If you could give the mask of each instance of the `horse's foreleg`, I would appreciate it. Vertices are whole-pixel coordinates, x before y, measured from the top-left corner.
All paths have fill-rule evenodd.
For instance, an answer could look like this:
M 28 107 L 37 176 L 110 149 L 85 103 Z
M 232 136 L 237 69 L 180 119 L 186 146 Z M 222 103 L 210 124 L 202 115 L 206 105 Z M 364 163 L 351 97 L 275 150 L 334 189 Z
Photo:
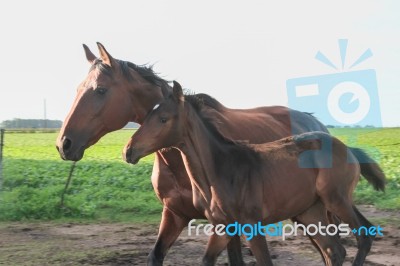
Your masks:
M 148 259 L 148 265 L 154 266 L 158 265 L 162 265 L 165 256 L 168 250 L 175 241 L 182 231 L 187 225 L 189 221 L 188 219 L 179 216 L 174 213 L 164 206 L 162 214 L 162 218 L 156 243 L 154 247 L 150 253 Z
M 249 245 L 252 252 L 256 259 L 256 265 L 263 266 L 271 266 L 273 265 L 268 248 L 267 243 L 265 236 L 260 235 L 256 235 L 250 240 L 249 241 Z
M 216 260 L 219 254 L 224 250 L 228 243 L 231 238 L 225 235 L 220 236 L 214 233 L 214 234 L 210 236 L 208 241 L 207 246 L 206 252 L 202 260 L 202 265 L 205 266 L 210 266 L 215 265 Z M 238 265 L 236 264 L 232 264 L 232 262 L 231 261 L 231 265 Z M 240 239 L 239 241 L 239 246 L 240 244 Z M 241 255 L 241 251 L 239 250 L 239 251 Z

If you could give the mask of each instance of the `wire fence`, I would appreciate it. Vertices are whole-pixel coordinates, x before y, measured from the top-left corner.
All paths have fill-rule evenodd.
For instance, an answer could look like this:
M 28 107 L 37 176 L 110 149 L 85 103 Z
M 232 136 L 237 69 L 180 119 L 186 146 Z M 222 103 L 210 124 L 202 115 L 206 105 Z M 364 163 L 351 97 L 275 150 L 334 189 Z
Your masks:
M 3 153 L 4 139 L 4 135 L 5 131 L 4 129 L 0 129 L 0 191 L 2 191 L 3 177 L 2 171 L 3 169 L 3 163 L 2 165 L 3 159 Z
M 79 163 L 61 160 L 59 155 L 54 146 L 58 133 L 34 129 L 19 130 L 6 128 L 3 142 L 4 148 L 2 154 L 3 159 L 2 188 L 0 195 L 0 221 L 13 221 L 35 219 L 52 219 L 69 218 L 88 219 L 114 217 L 119 213 L 123 215 L 149 215 L 158 214 L 161 210 L 161 206 L 155 197 L 149 177 L 151 173 L 152 165 L 151 159 L 142 161 L 142 165 L 134 168 L 120 160 L 120 146 L 113 145 L 132 135 L 132 131 L 110 134 L 107 140 L 86 153 L 85 160 Z
M 8 134 L 9 133 L 51 133 L 58 132 L 59 129 L 37 128 L 31 128 L 23 129 L 19 128 L 17 129 L 7 129 Z M 4 190 L 3 189 L 3 158 L 4 150 L 3 148 L 5 144 L 4 139 L 6 131 L 5 129 L 0 129 L 0 191 Z M 66 182 L 65 189 L 61 197 L 62 204 L 63 204 L 65 191 L 66 191 L 70 182 L 75 166 L 75 162 L 71 165 L 71 169 L 68 177 Z

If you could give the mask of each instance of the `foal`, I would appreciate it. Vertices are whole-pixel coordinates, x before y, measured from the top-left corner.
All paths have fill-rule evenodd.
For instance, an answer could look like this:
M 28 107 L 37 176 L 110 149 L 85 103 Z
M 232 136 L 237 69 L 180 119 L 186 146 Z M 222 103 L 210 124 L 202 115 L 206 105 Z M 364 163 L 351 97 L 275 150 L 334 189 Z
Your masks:
M 342 142 L 326 133 L 318 132 L 307 133 L 264 144 L 245 144 L 226 139 L 207 117 L 202 117 L 198 111 L 202 104 L 193 97 L 183 95 L 182 89 L 178 83 L 174 81 L 173 94 L 155 107 L 124 149 L 124 159 L 129 163 L 137 163 L 139 159 L 162 148 L 174 147 L 181 151 L 193 190 L 193 202 L 195 207 L 204 214 L 212 224 L 226 224 L 237 222 L 241 224 L 273 223 L 293 217 L 303 212 L 320 200 L 330 212 L 338 217 L 352 228 L 363 226 L 370 227 L 371 223 L 352 205 L 352 194 L 360 175 L 360 167 L 358 161 Z M 248 243 L 259 265 L 272 265 L 265 237 L 257 234 Z M 370 249 L 373 239 L 366 235 L 356 235 L 358 243 L 358 251 L 353 265 L 362 265 Z M 220 236 L 213 234 L 216 255 L 224 249 L 229 240 L 227 236 Z M 203 265 L 213 265 L 215 261 L 204 258 Z M 300 164 L 307 164 L 307 168 L 298 166 Z

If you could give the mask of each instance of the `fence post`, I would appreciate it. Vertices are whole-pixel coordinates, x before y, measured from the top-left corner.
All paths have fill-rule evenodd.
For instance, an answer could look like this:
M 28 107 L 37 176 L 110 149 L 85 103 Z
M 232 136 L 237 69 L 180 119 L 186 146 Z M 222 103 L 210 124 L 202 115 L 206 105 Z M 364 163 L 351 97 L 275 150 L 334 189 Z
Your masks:
M 64 205 L 64 196 L 66 193 L 70 183 L 74 169 L 75 169 L 76 161 L 73 161 L 73 162 L 70 169 L 69 175 L 66 182 L 64 190 L 62 193 L 61 198 L 61 202 L 60 204 L 62 208 L 66 207 Z
M 3 153 L 4 139 L 4 135 L 5 131 L 4 129 L 0 129 L 0 191 L 2 191 L 3 178 L 2 173 L 3 167 L 2 163 L 3 159 Z

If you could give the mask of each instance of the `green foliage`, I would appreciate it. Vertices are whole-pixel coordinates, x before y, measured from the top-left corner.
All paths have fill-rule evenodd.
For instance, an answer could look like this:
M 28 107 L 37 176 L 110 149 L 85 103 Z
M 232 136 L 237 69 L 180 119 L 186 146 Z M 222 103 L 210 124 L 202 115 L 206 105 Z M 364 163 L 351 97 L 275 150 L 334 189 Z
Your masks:
M 70 185 L 65 196 L 64 206 L 60 206 L 60 199 L 72 163 L 61 160 L 55 148 L 55 140 L 58 133 L 30 133 L 22 134 L 6 132 L 5 139 L 3 170 L 3 190 L 0 194 L 0 221 L 35 219 L 45 220 L 54 219 L 75 219 L 134 220 L 159 219 L 162 207 L 153 190 L 150 179 L 152 168 L 153 156 L 146 157 L 137 165 L 130 165 L 123 162 L 121 156 L 123 146 L 132 134 L 133 130 L 121 130 L 107 135 L 95 145 L 87 150 L 83 159 L 77 163 Z M 365 148 L 380 163 L 388 178 L 388 183 L 385 193 L 375 191 L 365 180 L 361 179 L 354 194 L 356 203 L 363 204 L 375 204 L 378 208 L 400 209 L 400 197 L 398 193 L 400 186 L 400 128 L 380 129 L 339 129 L 335 128 L 330 131 L 351 146 Z
M 6 128 L 9 129 L 25 129 L 30 128 L 34 129 L 41 128 L 50 128 L 57 129 L 61 127 L 62 123 L 62 121 L 58 120 L 51 120 L 45 119 L 47 120 L 41 119 L 21 119 L 15 118 L 17 119 L 10 120 L 6 120 L 0 123 L 0 127 Z
M 106 136 L 93 147 L 88 149 L 83 159 L 76 164 L 71 183 L 65 195 L 64 206 L 60 206 L 61 196 L 72 164 L 61 160 L 54 146 L 57 133 L 33 133 L 29 134 L 7 133 L 6 136 L 4 153 L 3 190 L 0 195 L 0 220 L 48 219 L 73 218 L 87 219 L 100 218 L 111 220 L 122 218 L 127 219 L 135 219 L 139 216 L 144 216 L 160 214 L 162 207 L 153 190 L 150 179 L 152 167 L 153 156 L 145 157 L 138 165 L 132 166 L 121 161 L 121 153 L 123 145 L 133 133 L 132 131 L 119 131 Z

